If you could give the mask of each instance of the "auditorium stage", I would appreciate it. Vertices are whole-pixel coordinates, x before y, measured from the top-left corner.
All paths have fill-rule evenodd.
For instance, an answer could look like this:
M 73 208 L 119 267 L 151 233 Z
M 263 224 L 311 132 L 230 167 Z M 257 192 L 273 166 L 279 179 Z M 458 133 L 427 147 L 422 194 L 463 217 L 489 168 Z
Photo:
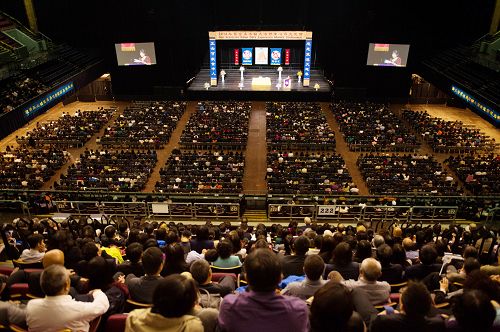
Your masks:
M 247 67 L 245 68 L 243 85 L 240 86 L 240 71 L 237 69 L 226 69 L 225 81 L 223 84 L 219 76 L 218 85 L 205 90 L 205 83 L 210 82 L 209 69 L 202 69 L 194 79 L 190 83 L 187 90 L 188 96 L 193 96 L 197 99 L 217 98 L 222 99 L 249 100 L 293 100 L 316 101 L 330 101 L 332 90 L 330 84 L 323 76 L 321 70 L 311 70 L 310 87 L 305 87 L 298 83 L 296 74 L 298 69 L 283 68 L 281 87 L 277 88 L 278 80 L 278 73 L 276 68 L 262 69 Z M 257 85 L 251 83 L 259 80 L 263 82 L 270 78 L 270 85 Z M 284 87 L 284 81 L 289 75 L 291 82 L 289 87 Z M 317 92 L 313 87 L 316 83 L 321 85 Z

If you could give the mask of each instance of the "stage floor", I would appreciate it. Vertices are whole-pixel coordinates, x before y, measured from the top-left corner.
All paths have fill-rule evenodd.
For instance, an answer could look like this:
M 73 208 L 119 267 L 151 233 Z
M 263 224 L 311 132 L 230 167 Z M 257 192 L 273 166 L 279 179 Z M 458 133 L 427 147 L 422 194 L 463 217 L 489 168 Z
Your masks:
M 265 69 L 246 67 L 244 74 L 243 87 L 239 87 L 241 72 L 237 69 L 227 69 L 224 84 L 221 80 L 219 75 L 218 85 L 208 89 L 208 91 L 228 92 L 231 91 L 260 91 L 285 92 L 318 93 L 330 93 L 331 89 L 329 84 L 323 76 L 320 70 L 311 70 L 310 87 L 305 87 L 298 83 L 296 74 L 299 69 L 290 69 L 284 68 L 282 75 L 282 87 L 278 89 L 278 73 L 275 68 Z M 209 69 L 202 69 L 188 87 L 188 91 L 206 91 L 204 86 L 206 82 L 210 82 Z M 260 78 L 270 78 L 271 82 L 271 86 L 259 85 L 252 85 L 252 80 Z M 292 82 L 288 88 L 283 87 L 284 81 L 289 76 Z M 317 92 L 313 87 L 317 82 L 320 86 Z

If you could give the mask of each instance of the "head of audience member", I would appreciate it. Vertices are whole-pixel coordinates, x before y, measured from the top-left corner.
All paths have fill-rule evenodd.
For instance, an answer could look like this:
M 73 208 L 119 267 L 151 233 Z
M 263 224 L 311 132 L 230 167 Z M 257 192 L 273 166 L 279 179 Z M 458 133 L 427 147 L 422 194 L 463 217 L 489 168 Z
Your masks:
M 159 275 L 163 267 L 164 263 L 163 253 L 158 247 L 152 247 L 145 250 L 142 256 L 142 261 L 144 270 L 147 275 L 152 276 Z
M 333 251 L 335 244 L 332 236 L 331 236 L 325 235 L 327 236 L 323 236 L 322 243 L 320 251 L 320 253 L 329 252 Z
M 212 262 L 216 261 L 219 256 L 218 257 L 218 253 L 216 249 L 210 249 L 206 251 L 204 257 L 208 262 Z
M 166 235 L 165 239 L 167 244 L 174 244 L 180 242 L 180 239 L 178 233 L 175 231 L 169 231 Z
M 81 251 L 83 260 L 88 261 L 97 256 L 98 256 L 99 252 L 99 248 L 97 246 L 93 241 L 88 241 L 90 242 L 86 242 L 81 248 Z
M 363 279 L 370 282 L 374 282 L 381 276 L 382 272 L 382 267 L 380 263 L 380 262 L 373 258 L 367 258 L 362 261 L 362 262 L 360 266 L 360 277 L 363 277 Z
M 171 244 L 167 241 L 166 240 L 167 236 L 167 232 L 166 228 L 163 227 L 156 229 L 155 234 L 156 240 L 160 240 L 168 242 L 167 243 L 167 244 Z
M 354 310 L 354 306 L 349 289 L 340 283 L 330 282 L 315 292 L 313 301 L 310 308 L 310 317 L 311 331 L 317 332 L 318 331 L 344 331 L 353 316 Z M 363 324 L 362 320 L 358 320 L 355 324 L 356 327 L 350 331 L 363 331 Z
M 190 272 L 193 278 L 199 285 L 203 285 L 207 284 L 211 282 L 211 279 L 212 273 L 210 265 L 206 260 L 202 259 L 193 262 L 190 267 Z
M 88 271 L 89 287 L 91 289 L 99 289 L 106 290 L 113 281 L 113 268 L 102 256 L 97 256 L 90 260 L 87 267 Z
M 32 234 L 28 236 L 27 241 L 29 246 L 31 250 L 36 250 L 41 253 L 46 251 L 46 249 L 43 235 L 39 234 Z
M 391 263 L 395 264 L 399 264 L 403 266 L 405 266 L 405 264 L 407 264 L 406 252 L 402 244 L 397 243 L 392 246 L 392 252 L 393 250 L 392 256 Z
M 305 255 L 309 249 L 310 245 L 310 240 L 305 236 L 300 236 L 294 240 L 292 244 L 293 249 L 296 255 L 301 256 Z
M 46 252 L 43 259 L 42 260 L 42 266 L 43 264 L 44 269 L 52 265 L 58 264 L 59 265 L 64 265 L 64 252 L 58 249 L 54 249 Z
M 246 257 L 244 265 L 246 276 L 250 289 L 256 292 L 271 292 L 275 290 L 281 280 L 281 263 L 275 253 L 267 249 L 256 249 Z
M 436 249 L 433 244 L 429 244 L 422 246 L 419 252 L 419 258 L 420 262 L 424 265 L 431 265 L 435 263 L 438 257 L 438 254 Z
M 332 260 L 335 265 L 342 266 L 347 266 L 348 264 L 352 262 L 352 250 L 350 245 L 346 242 L 342 242 L 337 245 L 333 251 Z
M 403 239 L 402 244 L 405 251 L 411 251 L 415 249 L 415 244 L 411 238 L 409 238 L 407 237 Z
M 196 232 L 196 240 L 199 241 L 204 241 L 209 239 L 209 229 L 207 226 L 203 225 L 198 228 Z
M 41 275 L 40 280 L 40 284 L 43 291 L 47 296 L 53 296 L 64 295 L 68 294 L 70 287 L 70 282 L 69 273 L 67 269 L 62 265 L 58 264 L 53 264 L 44 269 Z
M 242 248 L 241 240 L 237 232 L 235 231 L 231 231 L 228 236 L 227 238 L 231 243 L 233 247 L 233 251 L 232 249 L 233 254 L 235 254 L 239 252 Z
M 161 315 L 168 318 L 177 318 L 187 314 L 194 308 L 198 298 L 198 291 L 194 280 L 183 275 L 174 274 L 160 280 L 153 294 L 153 305 L 151 312 Z
M 164 248 L 165 252 L 165 265 L 167 269 L 173 270 L 177 271 L 179 268 L 182 269 L 186 263 L 185 262 L 184 255 L 184 251 L 181 245 L 177 243 L 175 244 L 168 245 Z
M 320 279 L 322 276 L 324 272 L 325 266 L 325 264 L 321 256 L 317 255 L 308 255 L 305 260 L 304 263 L 304 272 L 308 279 L 312 281 L 316 281 Z
M 116 234 L 116 228 L 114 226 L 110 225 L 108 226 L 106 226 L 104 230 L 104 234 L 106 237 L 106 238 L 110 239 L 110 240 L 115 238 Z
M 394 227 L 392 234 L 393 238 L 401 239 L 403 234 L 402 231 L 403 230 L 399 227 Z
M 466 275 L 470 275 L 473 271 L 478 270 L 480 269 L 481 265 L 479 261 L 475 258 L 470 257 L 466 259 L 465 259 L 463 267 L 463 269 Z
M 400 298 L 400 305 L 401 311 L 405 314 L 411 319 L 422 319 L 427 315 L 431 308 L 432 302 L 431 296 L 427 288 L 423 283 L 417 282 L 409 282 L 407 286 L 403 291 Z
M 479 290 L 465 290 L 464 293 L 454 298 L 454 303 L 452 307 L 452 311 L 460 328 L 464 331 L 490 331 L 496 316 L 496 311 L 491 302 L 487 294 Z
M 469 273 L 466 278 L 463 285 L 463 290 L 481 290 L 490 297 L 490 299 L 494 300 L 498 302 L 500 301 L 500 284 L 492 279 L 484 272 L 480 270 L 476 269 Z
M 134 264 L 138 263 L 141 260 L 143 252 L 143 247 L 140 243 L 134 242 L 128 245 L 126 249 L 126 256 L 129 261 Z
M 233 247 L 231 241 L 227 240 L 229 239 L 224 239 L 218 243 L 217 248 L 218 254 L 221 259 L 226 259 L 230 257 L 233 252 Z
M 390 265 L 393 254 L 393 250 L 392 249 L 389 245 L 385 244 L 383 244 L 377 248 L 377 258 L 380 262 L 382 266 L 382 267 L 386 267 Z
M 470 257 L 473 258 L 478 258 L 478 249 L 473 246 L 467 245 L 469 246 L 466 246 L 463 252 L 463 258 L 466 259 Z
M 374 248 L 378 248 L 381 245 L 385 243 L 385 240 L 383 236 L 378 234 L 374 236 L 372 241 Z
M 355 256 L 358 262 L 362 261 L 366 258 L 372 257 L 372 248 L 370 242 L 366 240 L 362 240 L 358 242 L 357 248 Z
M 258 239 L 255 243 L 253 247 L 253 249 L 269 249 L 269 243 L 264 239 Z

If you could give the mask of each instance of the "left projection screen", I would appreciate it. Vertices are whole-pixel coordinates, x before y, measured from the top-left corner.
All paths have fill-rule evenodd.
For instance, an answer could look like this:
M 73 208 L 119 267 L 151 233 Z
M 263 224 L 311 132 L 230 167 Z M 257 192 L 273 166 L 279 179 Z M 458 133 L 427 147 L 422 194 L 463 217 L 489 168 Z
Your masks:
M 116 55 L 117 57 L 117 62 L 119 66 L 151 65 L 156 64 L 155 46 L 153 42 L 149 42 L 147 43 L 123 43 L 115 44 Z

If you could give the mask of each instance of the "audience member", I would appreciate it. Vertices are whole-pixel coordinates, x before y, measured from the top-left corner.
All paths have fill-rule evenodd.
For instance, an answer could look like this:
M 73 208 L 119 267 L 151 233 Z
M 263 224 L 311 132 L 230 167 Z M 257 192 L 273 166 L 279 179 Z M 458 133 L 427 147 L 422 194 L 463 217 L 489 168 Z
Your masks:
M 326 281 L 322 278 L 325 267 L 325 264 L 322 258 L 318 255 L 308 255 L 304 262 L 304 266 L 305 280 L 300 282 L 292 282 L 287 285 L 281 292 L 282 295 L 288 295 L 297 297 L 306 300 L 310 297 L 314 295 L 315 292 L 326 284 Z
M 130 297 L 135 301 L 148 304 L 152 303 L 154 290 L 162 278 L 159 273 L 163 270 L 164 260 L 162 251 L 156 247 L 151 247 L 144 251 L 142 258 L 142 264 L 146 275 L 137 277 L 133 273 L 126 276 L 126 285 L 128 286 L 130 293 Z
M 152 297 L 152 308 L 133 310 L 127 317 L 125 331 L 130 332 L 175 331 L 203 332 L 204 328 L 199 318 L 191 314 L 198 300 L 198 293 L 194 281 L 182 275 L 171 275 L 159 281 Z
M 68 294 L 70 286 L 70 282 L 69 273 L 64 266 L 55 264 L 50 266 L 43 271 L 40 281 L 42 289 L 46 296 L 44 299 L 35 299 L 28 302 L 27 307 L 27 322 L 30 331 L 60 331 L 66 329 L 81 331 L 88 331 L 90 321 L 106 312 L 109 307 L 108 297 L 99 289 L 92 290 L 93 302 L 79 302 L 72 299 Z
M 238 295 L 228 294 L 222 302 L 218 321 L 220 330 L 224 332 L 252 332 L 258 330 L 263 332 L 283 330 L 292 332 L 297 331 L 305 332 L 309 330 L 308 308 L 305 302 L 297 298 L 278 295 L 275 291 L 281 279 L 281 265 L 277 256 L 271 251 L 267 249 L 256 249 L 247 256 L 244 265 L 249 286 L 249 291 Z
M 392 314 L 378 315 L 372 322 L 370 332 L 383 332 L 387 331 L 404 332 L 418 332 L 422 331 L 435 332 L 445 332 L 445 327 L 444 320 L 439 316 L 429 317 L 432 306 L 432 301 L 431 296 L 425 285 L 420 283 L 410 282 L 403 291 L 400 298 L 400 312 Z

